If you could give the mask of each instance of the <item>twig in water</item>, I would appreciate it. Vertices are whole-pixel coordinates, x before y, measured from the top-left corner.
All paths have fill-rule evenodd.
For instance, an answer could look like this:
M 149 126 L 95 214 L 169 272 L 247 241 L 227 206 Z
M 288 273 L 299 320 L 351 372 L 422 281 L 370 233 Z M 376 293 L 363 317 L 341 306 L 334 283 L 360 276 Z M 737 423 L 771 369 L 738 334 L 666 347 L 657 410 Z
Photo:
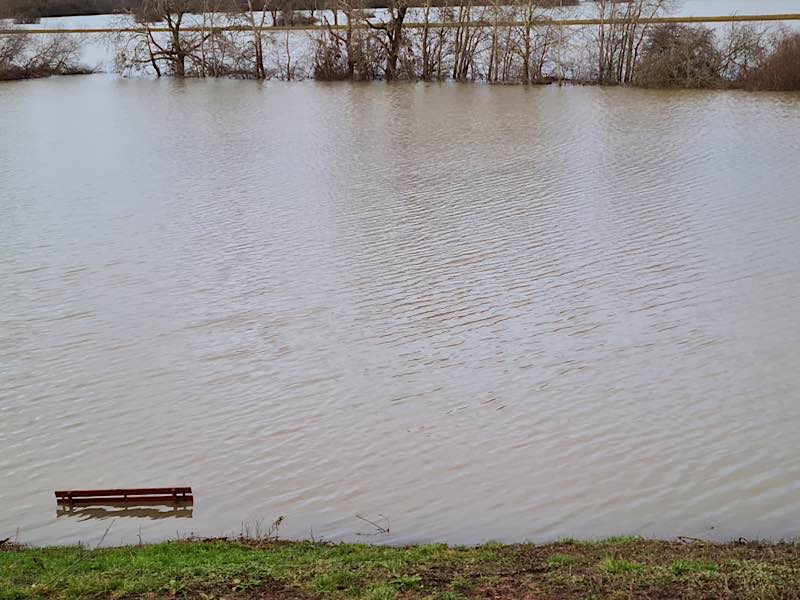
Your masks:
M 355 517 L 375 527 L 379 534 L 388 534 L 390 531 L 390 523 L 388 518 L 382 514 L 377 515 L 382 518 L 386 521 L 386 525 L 384 528 L 376 523 L 357 514 L 356 513 Z
M 55 580 L 57 581 L 69 571 L 82 562 L 88 557 L 90 553 L 83 551 L 74 562 L 68 565 L 61 571 L 55 575 Z M 104 533 L 95 546 L 93 550 L 97 550 L 105 539 L 116 519 L 114 519 L 109 524 Z M 44 565 L 42 565 L 42 569 L 44 572 Z
M 107 535 L 114 523 L 116 519 L 115 519 L 110 522 L 103 535 L 102 535 L 94 549 L 95 550 L 97 550 L 105 539 Z

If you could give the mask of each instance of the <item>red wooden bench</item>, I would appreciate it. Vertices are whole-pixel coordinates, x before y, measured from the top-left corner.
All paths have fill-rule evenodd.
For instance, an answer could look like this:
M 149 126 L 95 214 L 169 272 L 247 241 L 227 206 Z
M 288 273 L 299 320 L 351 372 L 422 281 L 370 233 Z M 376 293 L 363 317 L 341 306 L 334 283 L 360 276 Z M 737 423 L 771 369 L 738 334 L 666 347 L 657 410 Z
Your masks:
M 85 490 L 77 490 L 55 491 L 57 503 L 67 505 L 96 505 L 112 503 L 135 504 L 164 504 L 193 503 L 192 487 L 165 487 L 163 488 L 132 488 Z

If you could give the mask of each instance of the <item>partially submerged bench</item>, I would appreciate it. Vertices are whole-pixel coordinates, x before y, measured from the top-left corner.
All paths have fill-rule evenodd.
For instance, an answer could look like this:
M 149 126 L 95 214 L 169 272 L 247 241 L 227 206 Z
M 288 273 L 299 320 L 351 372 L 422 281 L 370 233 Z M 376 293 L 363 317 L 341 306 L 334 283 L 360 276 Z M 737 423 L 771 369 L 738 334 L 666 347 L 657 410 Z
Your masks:
M 193 518 L 193 504 L 189 502 L 184 503 L 180 502 L 160 505 L 141 505 L 121 503 L 107 503 L 101 506 L 77 506 L 58 503 L 55 517 L 78 517 L 82 520 L 91 519 L 124 518 L 134 518 L 155 520 L 171 518 Z
M 58 504 L 70 506 L 82 505 L 125 504 L 182 504 L 193 503 L 192 487 L 166 487 L 162 488 L 129 488 L 86 490 L 74 490 L 54 491 Z

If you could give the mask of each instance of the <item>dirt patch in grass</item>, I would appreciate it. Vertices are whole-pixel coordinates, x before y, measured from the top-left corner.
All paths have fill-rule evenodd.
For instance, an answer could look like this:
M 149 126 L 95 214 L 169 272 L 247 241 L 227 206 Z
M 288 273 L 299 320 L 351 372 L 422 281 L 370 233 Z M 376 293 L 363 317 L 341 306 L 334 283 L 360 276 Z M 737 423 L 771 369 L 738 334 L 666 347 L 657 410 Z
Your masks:
M 185 596 L 194 600 L 220 600 L 224 599 L 235 600 L 308 600 L 315 597 L 282 582 L 276 581 L 269 581 L 245 590 L 227 589 L 223 588 L 214 590 L 208 589 L 189 593 Z M 163 595 L 154 597 L 163 599 Z M 168 594 L 165 597 L 175 597 Z

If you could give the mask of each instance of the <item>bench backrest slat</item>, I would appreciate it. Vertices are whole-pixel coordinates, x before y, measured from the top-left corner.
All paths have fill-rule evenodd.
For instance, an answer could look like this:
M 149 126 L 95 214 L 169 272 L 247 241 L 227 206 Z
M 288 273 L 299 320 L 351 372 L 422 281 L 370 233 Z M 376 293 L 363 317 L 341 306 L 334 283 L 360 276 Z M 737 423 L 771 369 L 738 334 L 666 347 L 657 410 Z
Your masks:
M 182 487 L 148 488 L 134 488 L 126 489 L 122 488 L 114 489 L 90 490 L 59 490 L 55 491 L 55 496 L 60 499 L 79 498 L 131 496 L 161 496 L 165 495 L 176 496 L 183 496 L 192 494 L 192 488 L 184 486 Z

